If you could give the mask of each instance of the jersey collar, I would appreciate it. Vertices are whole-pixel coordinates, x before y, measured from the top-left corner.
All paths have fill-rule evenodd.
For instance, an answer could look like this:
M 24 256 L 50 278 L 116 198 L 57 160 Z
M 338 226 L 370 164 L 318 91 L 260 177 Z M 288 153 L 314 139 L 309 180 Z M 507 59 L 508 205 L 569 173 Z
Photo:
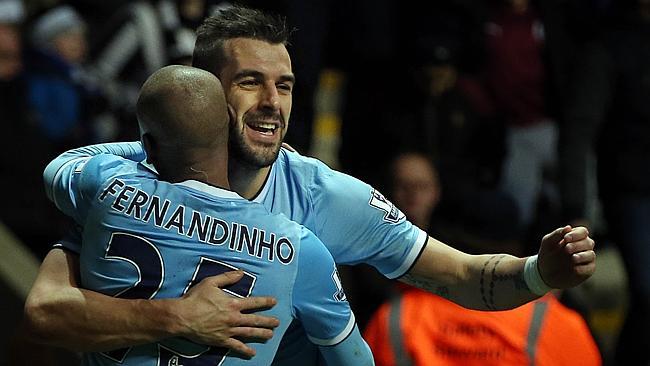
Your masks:
M 245 199 L 235 192 L 221 188 L 212 186 L 202 182 L 194 180 L 187 180 L 174 184 L 183 186 L 202 192 L 212 195 L 212 196 L 229 199 Z M 140 162 L 142 166 L 149 170 L 155 174 L 158 175 L 157 171 L 153 164 L 148 163 L 146 160 Z
M 154 165 L 146 161 L 148 160 L 145 159 L 140 162 L 140 163 L 143 167 L 155 174 L 158 175 L 159 175 Z
M 278 163 L 279 156 L 273 163 L 265 181 L 262 187 L 258 193 L 251 201 L 259 203 L 262 203 L 270 190 L 271 185 L 275 178 L 276 170 L 276 166 Z
M 193 180 L 188 180 L 181 182 L 173 184 L 183 186 L 202 192 L 209 194 L 216 197 L 230 199 L 245 200 L 240 195 L 233 191 L 209 185 L 205 183 L 199 181 Z

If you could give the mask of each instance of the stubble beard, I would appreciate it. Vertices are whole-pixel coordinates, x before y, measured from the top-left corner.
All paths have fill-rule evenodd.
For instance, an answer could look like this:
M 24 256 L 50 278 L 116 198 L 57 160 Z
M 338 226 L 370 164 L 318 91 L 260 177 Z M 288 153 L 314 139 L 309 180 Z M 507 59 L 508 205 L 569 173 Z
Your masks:
M 280 138 L 279 142 L 273 145 L 261 146 L 263 145 L 252 146 L 246 142 L 243 129 L 240 131 L 231 127 L 230 130 L 229 147 L 229 151 L 231 158 L 234 158 L 237 162 L 242 163 L 250 167 L 259 169 L 267 167 L 273 164 L 278 157 L 282 141 Z

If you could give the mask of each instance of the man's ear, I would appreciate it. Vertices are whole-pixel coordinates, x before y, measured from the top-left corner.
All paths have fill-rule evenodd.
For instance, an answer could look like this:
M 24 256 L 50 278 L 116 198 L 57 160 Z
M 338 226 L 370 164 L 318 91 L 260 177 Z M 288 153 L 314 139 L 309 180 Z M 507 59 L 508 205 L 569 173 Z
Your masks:
M 157 145 L 155 140 L 150 133 L 144 133 L 141 137 L 142 142 L 147 158 L 147 163 L 151 164 L 155 166 L 158 159 L 157 149 Z
M 236 113 L 234 107 L 230 106 L 232 105 L 228 103 L 227 105 L 227 109 L 229 117 L 229 126 L 233 126 L 232 125 L 236 120 Z

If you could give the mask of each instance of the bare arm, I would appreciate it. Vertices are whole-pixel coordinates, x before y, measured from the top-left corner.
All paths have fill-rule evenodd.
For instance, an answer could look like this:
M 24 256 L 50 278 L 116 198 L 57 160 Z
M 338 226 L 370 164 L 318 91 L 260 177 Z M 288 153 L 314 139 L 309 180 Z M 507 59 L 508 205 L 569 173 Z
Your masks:
M 79 264 L 77 255 L 60 249 L 53 249 L 46 257 L 25 305 L 25 325 L 32 338 L 36 341 L 77 351 L 103 351 L 152 342 L 175 336 L 183 336 L 199 343 L 229 348 L 248 356 L 254 356 L 254 350 L 235 338 L 268 339 L 272 337 L 272 330 L 279 322 L 274 318 L 241 313 L 245 311 L 275 306 L 275 299 L 266 297 L 234 299 L 217 288 L 239 281 L 241 273 L 232 272 L 204 279 L 181 298 L 158 300 L 134 300 L 120 299 L 79 288 Z
M 468 308 L 483 310 L 503 310 L 517 307 L 540 296 L 530 290 L 524 279 L 524 268 L 527 258 L 519 258 L 504 254 L 480 255 L 470 255 L 452 248 L 430 237 L 422 254 L 408 274 L 400 279 L 404 282 L 447 298 Z M 581 227 L 573 229 L 567 226 L 556 230 L 543 238 L 538 257 L 539 272 L 545 284 L 553 288 L 568 288 L 578 285 L 593 274 L 595 267 L 594 241 L 588 236 L 588 231 Z

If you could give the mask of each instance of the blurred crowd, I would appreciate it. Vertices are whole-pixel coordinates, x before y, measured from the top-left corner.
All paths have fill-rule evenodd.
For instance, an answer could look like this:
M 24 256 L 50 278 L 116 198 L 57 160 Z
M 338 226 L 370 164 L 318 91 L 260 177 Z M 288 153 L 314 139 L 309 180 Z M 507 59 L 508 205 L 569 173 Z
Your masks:
M 433 2 L 381 0 L 258 1 L 239 2 L 283 14 L 296 29 L 290 47 L 297 82 L 287 142 L 307 155 L 314 140 L 315 102 L 320 76 L 325 69 L 336 69 L 346 80 L 340 87 L 340 169 L 384 190 L 412 221 L 435 237 L 468 252 L 506 252 L 518 255 L 531 255 L 541 234 L 567 223 L 587 225 L 601 247 L 613 246 L 621 253 L 629 279 L 629 309 L 616 354 L 617 365 L 648 363 L 650 343 L 650 206 L 650 0 L 456 0 Z M 64 234 L 68 224 L 46 199 L 42 188 L 41 171 L 47 162 L 66 149 L 92 143 L 138 139 L 134 109 L 138 87 L 154 71 L 167 64 L 190 64 L 195 30 L 205 16 L 230 3 L 208 0 L 90 1 L 0 0 L 0 116 L 2 123 L 0 166 L 4 195 L 0 219 L 41 258 L 50 244 Z M 364 267 L 346 270 L 351 302 L 363 327 L 375 309 L 395 291 Z M 419 157 L 396 163 L 406 153 Z

